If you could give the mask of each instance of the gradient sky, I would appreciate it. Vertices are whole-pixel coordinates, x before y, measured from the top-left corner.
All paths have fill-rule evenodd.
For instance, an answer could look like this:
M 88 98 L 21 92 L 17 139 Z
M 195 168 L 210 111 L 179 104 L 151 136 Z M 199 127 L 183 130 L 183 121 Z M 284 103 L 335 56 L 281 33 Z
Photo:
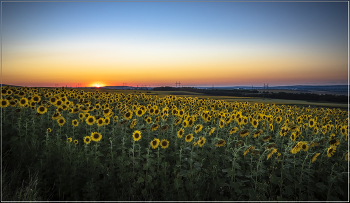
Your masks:
M 82 86 L 101 85 L 123 85 L 172 86 L 179 80 L 183 86 L 205 85 L 212 86 L 248 85 L 261 86 L 267 82 L 269 86 L 280 85 L 318 85 L 347 84 L 348 76 L 348 2 L 342 2 L 229 2 L 2 2 L 2 84 L 30 86 L 75 86 L 80 82 Z

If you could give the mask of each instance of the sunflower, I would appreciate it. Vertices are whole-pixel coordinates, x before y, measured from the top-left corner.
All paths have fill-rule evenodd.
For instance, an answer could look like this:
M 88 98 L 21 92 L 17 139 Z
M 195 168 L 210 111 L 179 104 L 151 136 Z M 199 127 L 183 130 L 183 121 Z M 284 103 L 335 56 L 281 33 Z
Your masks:
M 302 142 L 301 146 L 301 150 L 302 149 L 305 151 L 307 151 L 309 147 L 306 142 Z
M 309 126 L 310 128 L 314 127 L 316 123 L 314 119 L 310 119 L 309 122 Z
M 133 113 L 133 112 L 129 110 L 129 111 L 124 114 L 125 119 L 128 120 L 132 117 Z
M 205 143 L 206 141 L 206 138 L 202 137 L 199 137 L 198 144 L 201 148 Z
M 192 127 L 194 123 L 194 121 L 192 117 L 188 117 L 190 118 L 188 121 L 188 127 Z
M 49 100 L 52 105 L 55 105 L 57 100 L 57 98 L 55 97 L 51 97 Z
M 263 143 L 264 142 L 269 141 L 272 137 L 269 135 L 262 138 Z
M 254 132 L 253 137 L 255 138 L 263 133 L 263 130 L 258 130 Z
M 240 137 L 244 137 L 248 136 L 250 132 L 248 131 L 250 130 L 242 130 L 240 133 Z
M 220 119 L 219 123 L 219 127 L 222 128 L 224 127 L 225 121 L 221 119 Z
M 350 156 L 349 151 L 345 156 L 345 161 L 349 161 Z
M 331 145 L 327 150 L 327 156 L 330 157 L 333 155 L 334 155 L 334 154 L 336 150 L 336 146 L 335 145 Z
M 59 117 L 57 120 L 57 121 L 59 125 L 59 126 L 63 126 L 65 124 L 65 120 L 64 117 Z
M 67 138 L 67 142 L 72 142 L 72 138 Z
M 165 149 L 169 147 L 169 141 L 168 141 L 164 139 L 160 142 L 161 147 Z
M 109 125 L 110 123 L 110 118 L 109 117 L 105 117 L 104 120 L 104 125 Z
M 184 120 L 183 123 L 183 127 L 185 128 L 189 126 L 189 122 L 186 120 Z
M 202 130 L 203 126 L 200 124 L 198 124 L 195 128 L 195 132 L 196 134 Z
M 43 106 L 39 106 L 37 109 L 37 111 L 39 114 L 43 114 L 47 112 L 47 108 Z
M 26 104 L 28 104 L 28 99 L 26 98 L 21 98 L 19 102 L 20 106 L 25 107 Z
M 281 128 L 280 135 L 281 137 L 286 135 L 288 132 L 288 128 L 289 127 L 285 126 Z
M 151 130 L 152 128 L 152 132 L 153 131 L 157 130 L 160 126 L 157 124 L 153 124 Z
M 110 108 L 107 108 L 103 110 L 103 113 L 105 117 L 107 116 L 112 112 Z
M 134 141 L 137 141 L 141 139 L 141 132 L 139 131 L 134 131 L 133 135 L 132 135 L 134 139 Z
M 75 139 L 73 142 L 75 142 L 73 143 L 77 145 L 78 144 L 78 140 Z
M 77 119 L 73 119 L 75 120 L 72 120 L 72 125 L 75 127 L 77 127 L 79 123 Z
M 267 150 L 274 148 L 276 145 L 277 144 L 273 143 L 268 145 L 264 148 Z
M 257 128 L 259 123 L 258 120 L 254 119 L 253 119 L 251 123 L 254 128 Z
M 341 134 L 346 135 L 347 135 L 347 130 L 346 126 L 342 126 L 340 129 Z
M 86 123 L 89 125 L 93 125 L 94 124 L 96 120 L 94 116 L 90 116 L 86 119 Z
M 184 129 L 182 127 L 177 133 L 178 138 L 182 138 L 182 137 L 184 133 Z
M 175 126 L 179 125 L 182 121 L 182 118 L 179 118 L 175 120 L 173 125 Z
M 256 148 L 253 146 L 251 146 L 247 148 L 243 154 L 244 156 L 249 153 L 250 150 L 254 150 Z
M 232 127 L 230 130 L 230 134 L 236 133 L 238 130 L 238 128 L 236 127 Z
M 291 141 L 295 141 L 297 137 L 296 133 L 292 133 L 290 137 Z
M 333 140 L 329 141 L 329 144 L 332 145 L 337 145 L 338 146 L 340 144 L 339 139 L 331 139 Z
M 157 148 L 160 142 L 160 140 L 156 138 L 152 141 L 150 142 L 152 143 L 150 143 L 153 149 Z
M 100 133 L 94 132 L 90 134 L 92 135 L 90 136 L 92 140 L 93 141 L 98 142 L 102 139 L 102 135 Z
M 168 130 L 169 126 L 170 125 L 165 125 L 161 127 L 161 131 L 165 131 Z
M 63 103 L 63 101 L 59 99 L 57 100 L 56 101 L 55 105 L 57 106 L 61 106 Z
M 141 117 L 144 113 L 142 109 L 140 108 L 139 107 L 136 111 L 136 115 L 139 117 Z
M 301 150 L 301 148 L 302 142 L 298 142 L 291 150 L 290 152 L 294 154 L 295 154 Z
M 85 138 L 84 136 L 84 143 L 89 144 L 91 141 L 91 137 L 90 136 L 86 136 Z
M 259 150 L 253 150 L 252 153 L 253 155 L 257 155 L 261 153 L 260 152 Z
M 118 122 L 118 116 L 114 116 L 113 119 L 114 122 Z
M 193 139 L 193 134 L 188 134 L 187 136 L 186 134 L 185 141 L 187 142 L 191 142 Z
M 216 128 L 214 127 L 210 129 L 208 135 L 209 133 L 209 137 L 213 132 L 214 134 L 214 132 Z
M 98 126 L 99 127 L 103 126 L 104 122 L 104 118 L 99 118 L 99 120 L 98 118 L 96 122 Z
M 51 128 L 48 128 L 47 131 L 48 133 L 52 132 Z
M 184 114 L 184 109 L 183 111 L 182 109 L 178 111 L 178 116 L 182 117 Z
M 270 131 L 273 131 L 273 124 L 269 124 L 269 127 Z
M 216 145 L 216 147 L 220 147 L 225 145 L 226 144 L 225 140 L 221 139 L 223 140 L 219 140 Z
M 149 114 L 152 115 L 153 115 L 154 111 L 154 108 L 152 106 L 149 110 Z
M 281 123 L 282 119 L 281 115 L 280 117 L 279 115 L 277 118 L 276 116 L 276 121 L 278 124 Z
M 79 117 L 82 121 L 84 117 L 84 114 L 83 113 L 79 113 Z
M 1 102 L 2 108 L 8 107 L 10 103 L 7 99 L 3 99 Z
M 319 153 L 315 153 L 317 154 L 313 155 L 312 159 L 312 163 L 314 163 L 319 155 L 321 154 Z
M 267 156 L 267 161 L 275 152 L 276 154 L 277 150 L 275 147 Z

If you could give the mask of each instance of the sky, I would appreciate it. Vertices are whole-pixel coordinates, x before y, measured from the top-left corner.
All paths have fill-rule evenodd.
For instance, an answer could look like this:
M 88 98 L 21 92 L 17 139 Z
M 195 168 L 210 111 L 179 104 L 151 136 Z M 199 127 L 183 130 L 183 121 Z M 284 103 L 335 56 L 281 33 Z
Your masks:
M 228 86 L 247 85 L 262 86 L 267 82 L 269 86 L 280 85 L 333 85 L 348 84 L 348 2 L 289 2 L 284 2 L 2 2 L 2 84 L 43 87 L 66 86 L 70 87 L 83 86 L 117 86 L 125 84 L 129 86 L 175 86 L 177 81 L 183 86 Z

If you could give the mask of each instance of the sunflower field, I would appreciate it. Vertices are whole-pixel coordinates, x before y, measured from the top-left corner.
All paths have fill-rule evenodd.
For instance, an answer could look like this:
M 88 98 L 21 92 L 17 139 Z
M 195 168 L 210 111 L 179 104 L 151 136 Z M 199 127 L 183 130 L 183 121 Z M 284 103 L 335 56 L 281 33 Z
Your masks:
M 68 201 L 91 200 L 132 200 L 225 201 L 302 201 L 347 200 L 349 191 L 348 166 L 349 155 L 348 126 L 349 112 L 338 109 L 320 109 L 308 107 L 240 102 L 227 102 L 220 100 L 170 96 L 162 98 L 153 95 L 137 94 L 114 94 L 100 91 L 90 92 L 75 89 L 12 87 L 2 87 L 2 170 L 3 200 L 45 200 Z

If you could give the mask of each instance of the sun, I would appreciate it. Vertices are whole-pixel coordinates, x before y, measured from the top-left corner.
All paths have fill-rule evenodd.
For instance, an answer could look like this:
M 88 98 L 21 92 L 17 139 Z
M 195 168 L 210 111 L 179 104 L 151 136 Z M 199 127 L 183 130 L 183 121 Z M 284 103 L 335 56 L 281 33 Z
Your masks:
M 91 87 L 99 88 L 104 86 L 104 84 L 95 82 L 96 83 L 92 83 Z

